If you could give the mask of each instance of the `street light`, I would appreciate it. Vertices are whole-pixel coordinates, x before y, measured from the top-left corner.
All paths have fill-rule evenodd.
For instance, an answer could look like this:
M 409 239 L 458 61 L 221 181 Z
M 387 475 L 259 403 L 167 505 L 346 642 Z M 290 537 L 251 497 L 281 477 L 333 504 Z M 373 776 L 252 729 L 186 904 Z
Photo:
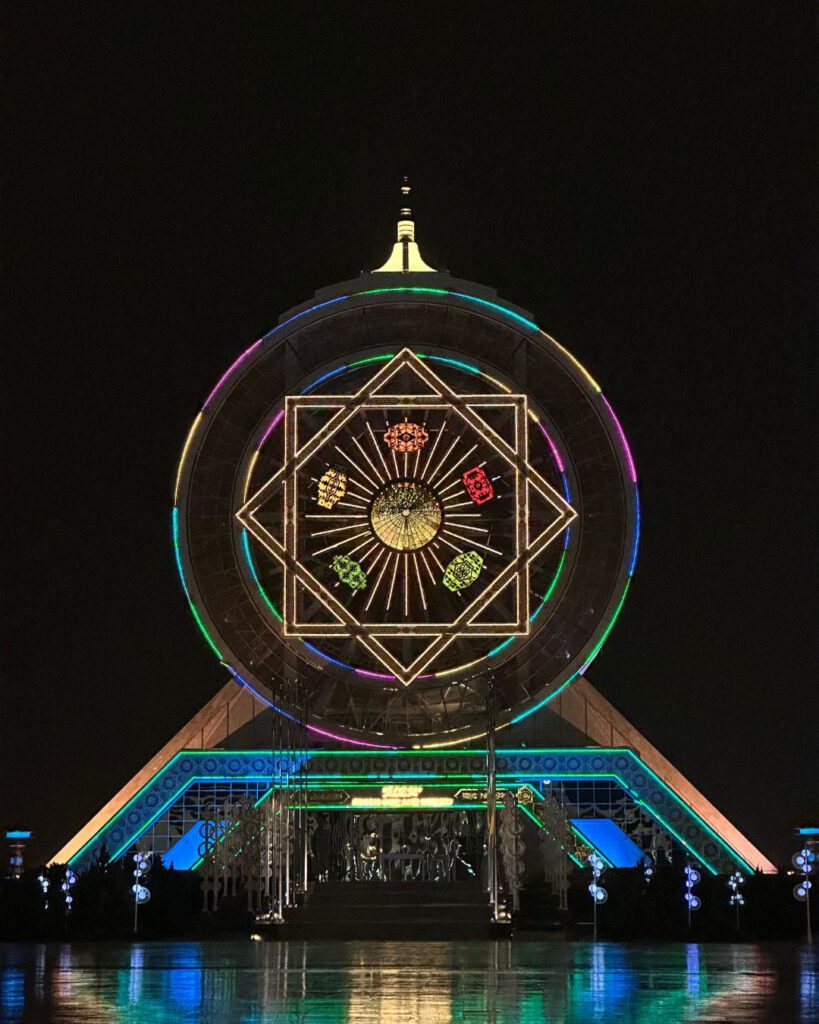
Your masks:
M 806 935 L 808 944 L 812 944 L 812 937 L 810 913 L 810 892 L 812 885 L 809 875 L 815 870 L 817 856 L 815 852 L 806 845 L 792 857 L 792 863 L 797 870 L 802 873 L 803 877 L 793 889 L 793 894 L 796 899 L 806 904 Z
M 592 870 L 592 881 L 588 888 L 593 900 L 593 940 L 597 942 L 597 906 L 603 904 L 607 901 L 608 895 L 607 890 L 598 884 L 599 879 L 605 869 L 604 863 L 597 853 L 592 851 L 587 858 Z
M 686 864 L 684 871 L 686 892 L 684 897 L 687 904 L 688 927 L 691 928 L 691 912 L 700 909 L 702 904 L 700 897 L 693 892 L 693 887 L 701 881 L 701 876 L 700 872 L 689 864 Z
M 736 907 L 736 930 L 739 931 L 739 908 L 745 904 L 745 900 L 739 888 L 745 883 L 744 877 L 739 871 L 735 871 L 727 880 L 727 885 L 731 891 L 731 895 L 729 901 L 729 905 Z
M 134 876 L 135 882 L 131 888 L 134 895 L 134 932 L 136 936 L 138 929 L 138 907 L 150 900 L 150 891 L 142 883 L 143 876 L 147 874 L 150 869 L 152 861 L 152 852 L 137 852 L 133 857 L 135 864 Z

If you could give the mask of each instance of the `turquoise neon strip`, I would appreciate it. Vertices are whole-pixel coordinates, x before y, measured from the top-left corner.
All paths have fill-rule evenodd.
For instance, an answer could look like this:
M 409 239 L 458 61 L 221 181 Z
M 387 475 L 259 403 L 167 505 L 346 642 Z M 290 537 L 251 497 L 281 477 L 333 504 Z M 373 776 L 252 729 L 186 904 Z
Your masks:
M 179 526 L 178 522 L 179 514 L 178 506 L 174 506 L 172 513 L 172 532 L 176 564 L 181 583 L 191 611 L 194 618 L 208 644 L 219 659 L 222 660 L 223 656 L 208 632 L 190 595 L 182 567 L 179 543 Z
M 281 615 L 266 593 L 259 579 L 250 550 L 247 529 L 242 529 L 242 542 L 245 556 L 253 578 L 262 597 L 268 607 L 278 622 L 282 622 L 283 620 Z
M 572 773 L 526 773 L 553 780 L 609 777 L 639 804 L 646 807 L 650 816 L 654 818 L 685 848 L 715 876 L 718 870 L 692 847 L 644 798 L 633 792 L 622 777 L 612 772 Z M 449 788 L 453 785 L 472 784 L 483 779 L 485 773 L 457 774 L 444 776 L 449 782 L 439 781 L 441 777 L 427 773 L 400 773 L 389 775 L 382 773 L 368 773 L 353 777 L 336 774 L 311 773 L 311 779 L 328 784 L 351 784 L 351 780 L 369 778 L 381 781 L 392 778 L 431 779 L 435 788 Z M 599 748 L 599 752 L 606 755 L 623 754 L 632 759 L 657 782 L 672 799 L 704 829 L 732 859 L 743 866 L 750 874 L 754 869 L 659 777 L 628 748 Z M 73 865 L 106 829 L 114 825 L 143 794 L 148 787 L 156 783 L 178 758 L 214 757 L 213 750 L 195 750 L 178 752 L 158 774 L 148 783 L 69 860 Z M 138 834 L 132 835 L 113 856 L 118 857 L 143 834 L 171 804 L 196 782 L 237 781 L 233 776 L 202 776 L 194 775 L 181 790 L 169 798 L 151 817 L 147 824 L 141 825 Z M 462 751 L 426 751 L 422 756 L 485 755 L 485 751 Z M 311 752 L 310 761 L 319 762 L 326 757 L 339 756 L 337 751 Z M 500 773 L 499 779 L 513 784 L 521 778 L 519 773 Z M 244 781 L 269 781 L 269 773 L 257 776 L 244 776 Z M 379 751 L 378 756 L 408 756 L 405 751 Z M 589 753 L 589 748 L 564 748 L 561 753 Z M 241 751 L 246 755 L 270 756 L 270 751 Z M 554 753 L 547 748 L 533 749 L 530 754 Z M 499 750 L 499 756 L 520 752 L 510 750 Z M 273 756 L 282 756 L 282 752 L 274 752 Z
M 687 803 L 663 780 L 646 764 L 641 761 L 641 766 L 656 782 L 670 796 L 689 812 L 699 822 L 701 826 L 731 857 L 735 859 L 750 873 L 754 874 L 754 868 L 734 850 L 728 844 L 699 814 L 696 810 Z M 649 812 L 653 812 L 649 806 Z
M 613 868 L 614 866 L 609 859 L 605 856 L 601 850 L 596 847 L 574 826 L 570 824 L 571 831 L 580 842 L 585 846 L 595 851 L 604 862 L 607 868 Z
M 579 674 L 583 674 L 588 668 L 601 649 L 619 616 L 629 590 L 631 581 L 630 577 L 627 581 L 619 602 L 616 609 L 603 634 L 584 664 L 579 671 Z

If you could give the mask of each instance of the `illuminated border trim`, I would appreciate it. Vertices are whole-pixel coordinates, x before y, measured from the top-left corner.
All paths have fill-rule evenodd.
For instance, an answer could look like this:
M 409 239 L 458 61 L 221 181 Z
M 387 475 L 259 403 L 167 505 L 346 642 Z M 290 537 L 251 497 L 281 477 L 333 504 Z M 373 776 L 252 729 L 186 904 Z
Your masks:
M 533 779 L 572 780 L 583 778 L 610 778 L 713 874 L 719 871 L 704 847 L 705 840 L 714 841 L 730 861 L 752 873 L 753 867 L 631 749 L 619 747 L 499 749 L 498 783 L 519 785 Z M 128 850 L 195 781 L 269 782 L 277 764 L 286 758 L 291 772 L 298 770 L 299 752 L 240 750 L 182 750 L 160 770 L 68 860 L 72 866 L 86 866 L 103 844 L 109 845 L 114 860 Z M 485 750 L 425 751 L 414 753 L 393 749 L 360 753 L 341 750 L 311 751 L 307 757 L 316 770 L 309 771 L 312 788 L 330 788 L 334 785 L 363 785 L 400 779 L 429 780 L 429 784 L 446 785 L 485 781 L 485 770 L 474 770 L 476 764 L 483 766 Z M 371 767 L 381 758 L 403 757 L 418 762 L 416 771 L 365 771 L 360 759 L 369 758 Z M 699 838 L 686 838 L 685 817 L 700 830 Z M 682 818 L 671 825 L 669 800 Z M 334 759 L 341 762 L 335 770 L 327 771 L 323 762 Z M 436 758 L 436 766 L 424 765 L 423 758 Z M 203 774 L 200 762 L 214 762 Z M 452 758 L 464 758 L 463 764 L 453 765 Z M 351 763 L 358 761 L 361 767 L 351 772 Z M 550 758 L 555 762 L 548 768 L 544 762 Z
M 221 653 L 209 634 L 191 597 L 182 568 L 179 547 L 178 518 L 178 496 L 189 450 L 210 403 L 240 365 L 263 343 L 295 321 L 324 308 L 365 296 L 402 293 L 437 295 L 457 299 L 489 309 L 544 337 L 566 357 L 582 375 L 593 391 L 601 400 L 602 407 L 615 427 L 634 486 L 635 520 L 634 542 L 624 590 L 616 609 L 602 635 L 603 640 L 607 637 L 622 608 L 636 564 L 640 530 L 640 518 L 638 480 L 634 459 L 624 431 L 610 403 L 597 382 L 579 361 L 553 337 L 532 321 L 500 304 L 455 290 L 417 287 L 393 287 L 357 291 L 320 302 L 287 318 L 243 351 L 221 376 L 205 400 L 190 429 L 182 452 L 176 475 L 172 521 L 172 529 L 176 560 L 181 582 L 193 616 L 211 649 L 223 660 Z M 558 695 L 579 673 L 578 671 L 544 699 L 525 711 L 508 724 L 513 724 L 532 714 Z M 313 383 L 312 388 L 342 369 L 338 368 Z M 593 653 L 596 657 L 603 644 L 599 641 Z M 342 742 L 362 743 L 345 736 Z M 468 741 L 460 736 L 452 745 Z M 412 745 L 417 749 L 434 745 Z M 369 360 L 359 360 L 357 366 Z M 471 369 L 470 364 L 462 364 Z

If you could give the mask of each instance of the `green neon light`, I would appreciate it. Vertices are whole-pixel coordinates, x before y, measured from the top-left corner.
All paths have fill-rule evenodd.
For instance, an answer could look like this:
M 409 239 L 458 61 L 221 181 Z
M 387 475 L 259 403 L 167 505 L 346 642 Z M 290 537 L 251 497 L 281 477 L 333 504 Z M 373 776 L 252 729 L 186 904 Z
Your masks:
M 217 657 L 220 661 L 224 660 L 222 653 L 216 645 L 207 630 L 193 602 L 189 601 L 190 608 L 194 618 L 202 633 L 205 639 Z
M 483 375 L 479 368 L 458 360 L 441 356 L 416 353 L 419 359 L 429 359 L 454 366 L 477 375 Z
M 707 861 L 681 836 L 652 808 L 643 801 L 637 801 L 643 806 L 648 807 L 650 814 L 686 848 L 699 861 L 714 875 L 718 875 L 719 871 Z M 625 792 L 630 792 L 627 788 Z
M 739 855 L 700 815 L 691 805 L 686 802 L 644 762 L 640 762 L 641 765 L 663 789 L 694 817 L 711 837 L 733 858 L 737 860 L 750 874 L 754 874 L 754 868 Z
M 190 596 L 182 567 L 179 539 L 179 509 L 175 505 L 172 511 L 172 533 L 175 557 L 180 580 L 194 618 L 199 628 L 209 645 L 220 661 L 223 660 L 223 656 L 208 632 Z
M 468 782 L 474 779 L 486 778 L 486 772 L 456 772 L 441 776 L 430 772 L 408 771 L 384 772 L 362 772 L 356 775 L 345 775 L 339 772 L 332 772 L 328 774 L 310 771 L 310 779 L 320 778 L 332 781 L 342 779 L 372 778 L 374 782 L 388 782 L 394 778 L 409 778 L 414 779 L 425 778 L 440 778 L 457 779 L 463 782 Z M 369 783 L 360 783 L 364 785 Z
M 368 290 L 355 294 L 362 295 L 380 294 L 394 292 L 445 295 L 450 295 L 500 312 L 524 325 L 528 328 L 539 332 L 539 329 L 535 323 L 499 304 L 469 295 L 444 289 L 413 287 L 403 287 L 401 288 L 389 288 Z
M 418 287 L 396 287 L 390 288 L 372 289 L 356 293 L 353 295 L 361 295 L 380 294 L 397 292 L 406 293 L 422 293 L 444 295 L 451 294 L 447 289 L 424 288 Z
M 179 752 L 150 780 L 128 801 L 120 811 L 97 831 L 80 849 L 73 857 L 69 858 L 68 864 L 71 864 L 82 855 L 95 840 L 101 835 L 103 831 L 115 823 L 121 816 L 125 814 L 134 803 L 151 786 L 156 783 L 178 758 L 183 754 Z
M 235 777 L 223 776 L 204 776 L 198 777 L 194 776 L 186 782 L 184 786 L 152 815 L 146 823 L 140 827 L 139 831 L 132 835 L 131 839 L 127 841 L 112 855 L 112 859 L 116 859 L 152 827 L 161 816 L 173 803 L 177 799 L 181 798 L 194 784 L 203 782 L 218 783 L 228 783 L 236 781 Z M 251 781 L 247 777 L 244 781 Z
M 585 662 L 580 671 L 581 673 L 585 671 L 594 659 L 606 640 L 619 616 L 628 593 L 631 583 L 631 578 L 628 578 L 619 602 L 617 607 L 602 636 Z
M 461 756 L 486 756 L 486 749 L 462 749 L 439 750 L 398 750 L 394 749 L 380 750 L 366 754 L 375 758 L 387 756 L 421 759 L 436 756 L 440 757 Z M 597 754 L 623 754 L 634 756 L 630 747 L 615 747 L 577 746 L 554 748 L 526 748 L 525 755 L 586 754 L 593 752 Z M 341 754 L 352 756 L 366 756 L 347 748 L 309 751 L 310 760 L 337 757 Z M 248 756 L 254 755 L 279 757 L 286 756 L 289 752 L 285 750 L 273 750 L 269 748 L 263 749 L 255 748 L 229 752 L 233 756 L 237 754 Z M 214 757 L 214 751 L 196 748 L 181 751 L 174 755 L 174 760 L 180 756 L 193 757 Z M 518 748 L 498 748 L 496 755 L 521 755 L 524 751 Z M 217 750 L 217 754 L 229 753 Z
M 555 691 L 533 706 L 511 720 L 510 725 L 516 724 L 537 711 L 562 693 L 580 673 L 577 671 L 567 678 Z
M 574 825 L 570 825 L 571 830 L 575 837 L 580 840 L 583 845 L 595 851 L 605 863 L 608 868 L 613 868 L 614 866 L 608 858 L 584 836 L 578 831 Z
M 349 775 L 311 773 L 312 789 L 328 788 L 328 784 L 364 788 L 369 784 L 356 780 L 371 779 L 383 782 L 399 778 L 406 779 L 429 780 L 425 785 L 437 788 L 449 788 L 454 785 L 473 784 L 486 778 L 483 772 L 436 775 L 421 772 L 381 773 Z M 499 773 L 498 779 L 513 785 L 524 775 L 561 780 L 610 778 L 638 804 L 646 808 L 649 814 L 715 876 L 718 870 L 696 851 L 646 800 L 639 797 L 616 772 L 530 773 Z M 726 852 L 730 859 L 741 865 L 750 873 L 754 870 L 695 810 L 678 796 L 674 790 L 628 748 L 602 748 L 577 747 L 559 749 L 561 754 L 588 754 L 592 748 L 601 755 L 621 754 L 627 756 L 643 770 Z M 68 860 L 73 864 L 109 828 L 123 816 L 150 786 L 154 785 L 180 757 L 198 758 L 215 756 L 211 750 L 183 750 L 174 755 L 168 763 L 126 803 L 124 807 Z M 113 855 L 118 856 L 143 834 L 194 782 L 219 781 L 216 777 L 194 775 L 156 811 L 149 821 Z M 472 750 L 432 751 L 414 754 L 406 751 L 383 751 L 374 756 L 406 756 L 428 757 L 434 754 L 445 757 L 461 755 L 471 757 L 484 755 L 486 751 Z M 310 761 L 339 756 L 337 750 L 311 752 Z M 528 754 L 553 754 L 558 752 L 550 748 L 533 748 Z M 269 757 L 271 750 L 241 751 L 246 756 L 258 755 Z M 317 809 L 340 809 L 348 805 L 322 805 Z M 502 749 L 497 754 L 521 754 L 518 750 Z M 269 795 L 269 791 L 257 800 L 257 806 Z M 221 781 L 237 781 L 232 775 Z M 273 752 L 273 756 L 282 756 L 283 752 Z
M 348 367 L 355 367 L 375 362 L 386 361 L 394 358 L 394 353 L 389 353 L 387 354 L 374 356 L 355 361 L 349 364 Z
M 250 551 L 248 534 L 246 529 L 242 529 L 242 540 L 245 551 L 246 558 L 253 578 L 264 601 L 276 619 L 281 623 L 283 619 L 277 609 L 268 596 L 262 585 L 257 573 L 253 559 Z

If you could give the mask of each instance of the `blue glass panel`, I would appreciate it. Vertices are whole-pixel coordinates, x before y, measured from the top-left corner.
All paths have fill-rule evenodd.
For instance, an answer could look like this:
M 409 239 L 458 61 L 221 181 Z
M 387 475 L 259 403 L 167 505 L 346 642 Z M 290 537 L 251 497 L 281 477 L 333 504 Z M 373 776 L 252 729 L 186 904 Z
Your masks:
M 163 863 L 168 868 L 173 867 L 178 870 L 189 870 L 200 857 L 199 847 L 204 841 L 200 828 L 205 824 L 204 820 L 199 820 L 178 840 L 168 850 L 162 857 Z
M 643 854 L 639 847 L 623 832 L 615 822 L 607 818 L 584 818 L 580 819 L 571 819 L 571 823 L 587 842 L 615 867 L 635 867 L 643 858 Z

